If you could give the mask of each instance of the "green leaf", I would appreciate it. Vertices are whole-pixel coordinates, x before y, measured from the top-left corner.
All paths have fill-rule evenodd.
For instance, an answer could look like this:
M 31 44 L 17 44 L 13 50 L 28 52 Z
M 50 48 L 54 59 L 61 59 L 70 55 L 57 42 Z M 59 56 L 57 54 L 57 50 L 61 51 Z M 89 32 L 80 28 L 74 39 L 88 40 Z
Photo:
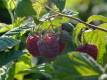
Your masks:
M 13 80 L 14 79 L 15 71 L 15 64 L 12 64 L 9 68 L 7 74 L 6 75 L 8 76 L 6 80 Z
M 2 0 L 4 5 L 8 11 L 9 15 L 11 18 L 12 24 L 14 22 L 14 18 L 13 11 L 15 9 L 16 5 L 16 1 L 12 0 Z
M 73 33 L 74 37 L 74 40 L 77 45 L 79 44 L 79 40 L 81 36 L 81 30 L 85 28 L 86 28 L 85 24 L 81 23 L 78 23 L 76 26 L 76 27 L 74 31 L 74 35 Z
M 65 18 L 65 17 L 58 17 L 57 19 L 55 19 L 52 21 L 52 25 L 51 24 L 50 21 L 45 21 L 45 22 L 43 22 L 43 24 L 41 24 L 41 28 L 40 28 L 41 30 L 46 30 L 47 31 L 49 29 L 49 27 L 57 28 L 61 26 L 61 23 L 63 23 L 63 22 L 68 22 L 69 20 L 68 18 Z M 53 26 L 52 26 L 53 25 Z
M 2 0 L 4 3 L 5 7 L 9 10 L 13 10 L 14 9 L 16 5 L 16 1 L 14 0 Z
M 13 23 L 9 25 L 3 24 L 5 23 L 0 23 L 0 33 L 3 33 L 8 31 L 18 26 L 22 23 L 23 23 L 24 19 L 22 18 L 17 19 L 14 23 Z
M 57 57 L 53 63 L 53 65 L 55 69 L 55 73 L 56 75 L 59 79 L 60 80 L 72 80 L 70 79 L 75 80 L 80 80 L 78 79 L 83 80 L 90 80 L 94 78 L 98 78 L 98 76 L 102 73 L 102 69 L 101 69 L 102 67 L 94 61 L 91 57 L 84 53 L 72 52 L 73 53 L 68 53 L 68 54 Z
M 98 50 L 99 54 L 98 52 L 98 59 L 97 60 L 100 64 L 105 65 L 107 62 L 106 63 L 107 59 L 106 56 L 107 58 L 107 41 L 106 36 L 107 32 L 105 32 L 98 30 L 89 30 L 91 31 L 87 30 L 83 33 L 85 34 L 83 35 L 86 42 L 91 44 L 95 44 L 98 48 L 99 52 Z M 107 28 L 107 23 L 105 23 L 98 26 L 101 26 L 99 27 Z
M 5 65 L 0 67 L 1 72 L 0 75 L 1 73 L 0 77 L 1 77 L 0 80 L 13 80 L 13 77 L 15 76 L 11 75 L 10 77 L 10 73 L 14 73 L 14 71 L 12 72 L 10 72 L 12 69 L 14 65 L 13 63 L 9 63 Z M 11 79 L 8 78 L 12 77 L 11 78 Z M 3 76 L 1 76 L 1 75 L 2 75 Z
M 11 38 L 5 37 L 0 37 L 0 51 L 3 51 L 7 49 L 11 49 L 13 47 L 20 42 Z
M 24 17 L 29 16 L 36 15 L 36 13 L 32 6 L 32 4 L 31 0 L 18 0 L 17 3 L 18 3 L 16 8 L 15 11 L 16 15 L 19 17 Z
M 52 1 L 57 7 L 57 9 L 58 7 L 61 12 L 63 10 L 65 6 L 66 0 L 52 0 Z
M 17 27 L 14 28 L 7 32 L 3 35 L 1 36 L 12 36 L 17 35 L 21 33 L 23 34 L 24 33 L 27 31 L 31 30 L 32 28 L 36 27 L 36 25 L 33 20 L 32 18 L 29 18 L 26 20 L 21 24 Z
M 19 72 L 18 74 L 23 74 L 27 75 L 27 78 L 31 78 L 31 77 L 35 79 L 39 79 L 38 78 L 40 79 L 44 77 L 46 78 L 50 78 L 48 79 L 51 80 L 49 79 L 53 80 L 53 72 L 52 65 L 48 63 L 42 63 L 44 64 L 36 65 L 36 67 L 32 67 L 27 69 L 25 69 Z M 30 77 L 28 76 L 31 75 Z
M 23 55 L 18 59 L 16 64 L 15 65 L 15 78 L 18 80 L 23 80 L 20 78 L 23 78 L 25 74 L 28 74 L 28 72 L 24 73 L 19 73 L 22 72 L 28 69 L 30 70 L 31 66 L 32 66 L 31 61 L 31 56 L 28 55 L 28 53 L 26 53 Z
M 101 15 L 93 15 L 88 18 L 87 23 L 91 23 L 93 21 L 99 20 L 105 22 L 107 22 L 107 17 L 105 17 Z
M 48 0 L 31 0 L 33 1 L 32 4 L 33 2 L 33 7 L 37 14 L 36 16 L 38 17 L 42 15 L 43 15 L 44 12 L 46 12 L 45 5 L 46 5 Z
M 98 63 L 102 64 L 103 65 L 107 64 L 106 60 L 107 62 L 107 57 L 106 59 L 107 55 L 107 44 L 106 35 L 107 33 L 96 29 L 97 30 L 93 30 L 89 29 L 82 33 L 84 34 L 80 35 L 78 34 L 82 31 L 80 30 L 87 27 L 82 23 L 79 23 L 79 25 L 78 23 L 74 32 L 74 34 L 75 40 L 74 40 L 78 46 L 78 37 L 83 37 L 81 38 L 84 44 L 85 43 L 86 43 L 86 42 L 90 44 L 93 44 L 97 46 L 99 51 L 98 50 L 98 55 L 97 59 Z M 106 20 L 107 18 L 106 18 L 102 16 L 100 16 L 96 17 L 98 16 L 93 16 L 91 19 L 91 16 L 88 20 L 88 24 L 89 23 L 94 20 L 98 20 L 102 20 L 106 22 Z M 99 25 L 99 27 L 104 28 L 106 29 L 107 27 L 107 23 L 102 23 L 104 24 Z M 99 18 L 101 17 L 101 19 Z M 85 42 L 83 41 L 85 40 Z
M 24 52 L 22 51 L 17 51 L 13 50 L 15 51 L 5 52 L 1 52 L 0 55 L 0 66 L 6 65 L 8 63 L 19 58 Z
M 10 30 L 11 27 L 3 23 L 0 23 L 0 33 L 6 32 L 6 31 Z
M 3 0 L 0 0 L 0 9 L 3 8 L 5 8 L 5 5 L 3 4 Z

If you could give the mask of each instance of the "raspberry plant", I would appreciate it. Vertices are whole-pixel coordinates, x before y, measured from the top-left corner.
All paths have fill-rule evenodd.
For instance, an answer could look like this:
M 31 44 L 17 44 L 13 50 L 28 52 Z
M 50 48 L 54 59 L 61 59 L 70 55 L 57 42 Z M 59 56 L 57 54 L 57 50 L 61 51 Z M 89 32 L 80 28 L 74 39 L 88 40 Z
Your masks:
M 75 3 L 75 1 L 71 0 L 1 0 L 0 5 L 0 9 L 1 11 L 5 11 L 4 13 L 5 17 L 3 16 L 3 12 L 0 13 L 0 68 L 0 80 L 80 80 L 105 80 L 107 73 L 106 67 L 107 65 L 107 19 L 104 15 L 101 10 L 98 9 L 96 13 L 97 14 L 99 10 L 102 14 L 103 15 L 89 15 L 94 13 L 90 11 L 92 11 L 96 8 L 95 4 L 98 0 L 93 1 L 87 0 L 89 2 L 84 5 L 85 1 L 81 2 L 83 0 L 78 1 L 78 3 Z M 76 5 L 74 6 L 79 5 L 78 10 L 78 12 L 72 10 L 72 9 L 68 7 L 74 4 Z M 79 9 L 84 6 L 84 10 Z M 103 3 L 107 2 L 102 0 L 102 4 Z M 100 8 L 101 4 L 97 4 Z M 5 15 L 5 12 L 7 14 L 9 15 Z M 3 19 L 5 19 L 6 16 L 6 20 Z M 87 7 L 85 6 L 88 5 Z M 104 4 L 103 7 L 104 9 Z

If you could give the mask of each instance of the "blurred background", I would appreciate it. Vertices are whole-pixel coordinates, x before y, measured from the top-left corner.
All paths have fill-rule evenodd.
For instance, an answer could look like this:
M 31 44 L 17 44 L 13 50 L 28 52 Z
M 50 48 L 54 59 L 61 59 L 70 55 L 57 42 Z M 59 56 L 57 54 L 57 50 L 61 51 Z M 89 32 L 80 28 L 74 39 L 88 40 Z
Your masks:
M 86 19 L 90 16 L 94 14 L 100 15 L 107 16 L 107 0 L 66 0 L 66 8 L 69 8 L 75 11 L 78 11 L 79 13 L 78 17 L 85 21 L 86 21 Z M 3 4 L 2 0 L 0 0 L 0 22 L 1 22 L 9 24 L 13 21 L 11 21 L 11 17 L 9 13 L 9 12 L 6 7 L 5 4 Z M 37 0 L 32 0 L 32 2 L 35 1 Z
M 95 14 L 100 15 L 107 16 L 107 0 L 66 0 L 67 2 L 66 3 L 66 7 L 69 8 L 70 8 L 79 12 L 79 17 L 84 20 L 86 20 L 89 16 L 93 15 L 97 15 Z

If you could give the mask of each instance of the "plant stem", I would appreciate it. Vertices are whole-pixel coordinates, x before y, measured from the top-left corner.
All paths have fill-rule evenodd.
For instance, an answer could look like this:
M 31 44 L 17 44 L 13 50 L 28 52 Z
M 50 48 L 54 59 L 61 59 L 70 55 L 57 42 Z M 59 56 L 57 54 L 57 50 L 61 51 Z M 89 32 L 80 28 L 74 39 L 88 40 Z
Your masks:
M 51 8 L 47 6 L 45 6 L 46 8 L 55 13 L 59 15 L 59 16 L 63 16 L 69 18 L 70 18 L 81 23 L 82 23 L 91 28 L 100 30 L 106 32 L 107 32 L 107 29 L 103 28 L 100 27 L 95 25 L 89 24 L 84 21 L 80 20 L 82 19 L 76 18 L 72 16 L 67 15 L 54 10 Z

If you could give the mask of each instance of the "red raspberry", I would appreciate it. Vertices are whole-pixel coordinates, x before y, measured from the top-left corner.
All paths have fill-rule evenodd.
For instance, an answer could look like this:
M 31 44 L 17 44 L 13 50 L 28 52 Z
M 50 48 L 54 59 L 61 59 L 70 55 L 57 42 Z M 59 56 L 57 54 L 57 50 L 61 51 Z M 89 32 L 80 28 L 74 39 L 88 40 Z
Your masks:
M 63 36 L 59 36 L 58 34 L 50 32 L 51 33 L 48 33 L 44 35 L 43 35 L 40 37 L 39 35 L 35 35 L 31 36 L 33 35 L 27 37 L 27 42 L 26 40 L 27 46 L 27 48 L 30 53 L 34 56 L 37 57 L 35 56 L 40 56 L 48 58 L 53 58 L 60 54 L 64 49 L 65 48 L 65 44 L 63 40 L 59 39 Z
M 88 54 L 96 60 L 97 59 L 98 49 L 96 45 L 90 44 L 85 44 L 87 45 L 82 45 L 77 48 L 76 51 L 84 52 Z
M 48 49 L 44 40 L 42 39 L 40 39 L 37 44 L 40 54 L 40 55 L 44 57 L 44 55 L 48 53 L 47 49 Z
M 44 36 L 44 40 L 46 44 L 47 50 L 47 54 L 46 52 L 44 56 L 49 57 L 47 58 L 52 58 L 57 56 L 60 52 L 59 51 L 59 43 L 57 35 L 54 33 L 48 33 Z
M 37 35 L 31 35 L 27 37 L 26 43 L 28 51 L 34 56 L 37 57 L 35 56 L 40 56 L 40 54 L 38 48 L 37 43 L 39 39 L 39 36 Z
M 60 53 L 63 52 L 64 49 L 66 45 L 65 43 L 59 42 L 59 51 Z

